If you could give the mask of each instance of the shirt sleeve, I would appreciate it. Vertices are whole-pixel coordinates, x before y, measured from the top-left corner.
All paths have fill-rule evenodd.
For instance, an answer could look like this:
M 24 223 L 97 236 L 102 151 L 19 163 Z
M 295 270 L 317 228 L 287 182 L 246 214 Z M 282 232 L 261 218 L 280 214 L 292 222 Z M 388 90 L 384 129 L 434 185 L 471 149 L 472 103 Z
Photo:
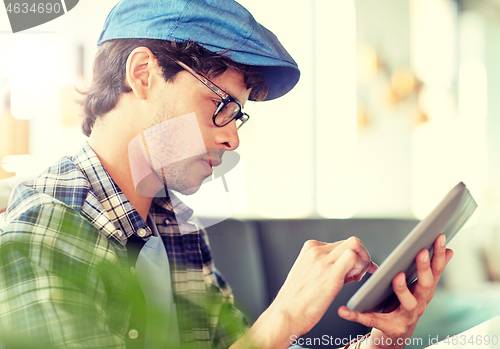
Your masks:
M 120 264 L 116 247 L 83 217 L 70 208 L 61 204 L 44 204 L 31 208 L 0 227 L 0 342 L 9 348 L 126 348 L 124 339 L 128 324 L 126 323 L 130 310 L 126 285 L 127 278 Z
M 219 321 L 214 342 L 215 347 L 219 349 L 228 348 L 239 339 L 248 331 L 249 327 L 245 317 L 233 304 L 226 303 L 221 306 L 219 317 Z

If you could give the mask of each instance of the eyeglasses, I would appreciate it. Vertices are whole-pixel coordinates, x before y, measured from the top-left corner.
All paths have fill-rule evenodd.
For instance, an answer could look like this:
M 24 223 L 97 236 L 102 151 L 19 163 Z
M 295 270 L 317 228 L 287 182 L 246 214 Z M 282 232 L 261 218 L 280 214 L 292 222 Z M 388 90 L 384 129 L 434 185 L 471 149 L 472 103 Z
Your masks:
M 238 129 L 249 120 L 250 116 L 242 111 L 242 106 L 240 102 L 213 83 L 210 80 L 199 74 L 182 62 L 173 59 L 169 57 L 167 57 L 184 69 L 219 96 L 222 100 L 218 105 L 213 116 L 213 122 L 215 126 L 221 127 L 225 126 L 234 120 L 236 121 L 236 127 Z

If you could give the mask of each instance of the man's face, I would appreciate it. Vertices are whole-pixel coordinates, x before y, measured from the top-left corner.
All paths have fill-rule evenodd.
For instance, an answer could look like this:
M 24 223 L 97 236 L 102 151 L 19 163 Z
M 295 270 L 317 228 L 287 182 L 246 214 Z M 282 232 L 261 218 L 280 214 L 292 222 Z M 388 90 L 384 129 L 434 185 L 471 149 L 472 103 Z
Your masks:
M 203 180 L 212 174 L 212 167 L 220 165 L 222 154 L 227 150 L 235 150 L 239 143 L 235 120 L 223 127 L 218 127 L 213 124 L 213 115 L 221 98 L 210 89 L 186 71 L 180 71 L 172 83 L 165 81 L 161 75 L 155 76 L 155 85 L 152 95 L 151 102 L 150 115 L 142 115 L 148 120 L 143 130 L 150 128 L 148 139 L 148 150 L 153 162 L 167 164 L 168 165 L 156 170 L 157 175 L 167 185 L 168 189 L 177 191 L 187 195 L 195 193 L 199 188 Z M 217 86 L 238 100 L 242 105 L 247 101 L 250 92 L 244 83 L 242 75 L 231 68 L 221 75 L 210 80 Z M 199 131 L 188 135 L 185 130 L 193 127 L 180 127 L 178 132 L 169 131 L 167 135 L 161 127 L 155 130 L 154 126 L 171 119 L 195 112 Z M 193 149 L 200 149 L 201 141 L 204 146 L 204 155 L 198 151 L 193 153 Z M 173 162 L 166 160 L 171 158 L 182 159 Z

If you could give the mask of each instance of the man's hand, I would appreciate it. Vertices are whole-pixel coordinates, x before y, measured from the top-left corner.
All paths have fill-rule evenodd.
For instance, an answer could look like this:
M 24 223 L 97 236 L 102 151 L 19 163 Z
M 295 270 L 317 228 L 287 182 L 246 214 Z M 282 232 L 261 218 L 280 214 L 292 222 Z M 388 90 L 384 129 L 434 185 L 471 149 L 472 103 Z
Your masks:
M 367 271 L 372 273 L 378 268 L 371 260 L 369 254 L 358 238 L 352 237 L 346 240 L 334 243 L 324 243 L 312 240 L 306 242 L 278 294 L 271 305 L 259 318 L 249 331 L 248 335 L 257 348 L 287 348 L 290 344 L 290 335 L 299 336 L 308 332 L 322 317 L 344 284 L 354 281 L 359 281 Z
M 344 319 L 357 322 L 369 327 L 373 327 L 371 334 L 371 340 L 366 341 L 364 345 L 380 348 L 404 348 L 404 341 L 412 336 L 418 321 L 426 307 L 433 297 L 439 279 L 446 265 L 451 259 L 453 255 L 453 251 L 446 248 L 446 236 L 440 235 L 434 243 L 434 254 L 430 262 L 428 249 L 420 251 L 416 258 L 418 281 L 412 287 L 412 292 L 406 285 L 406 280 L 404 272 L 399 274 L 393 279 L 393 288 L 400 303 L 399 307 L 389 313 L 360 313 L 351 311 L 346 307 L 339 308 L 339 315 Z

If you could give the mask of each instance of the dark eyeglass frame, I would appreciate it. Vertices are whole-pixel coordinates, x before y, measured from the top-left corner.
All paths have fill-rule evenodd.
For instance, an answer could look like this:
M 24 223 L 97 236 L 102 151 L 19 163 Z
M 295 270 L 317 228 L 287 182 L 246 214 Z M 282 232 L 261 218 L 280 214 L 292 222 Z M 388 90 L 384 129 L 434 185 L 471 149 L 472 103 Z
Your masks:
M 236 126 L 238 130 L 241 126 L 249 120 L 250 116 L 246 113 L 242 111 L 242 106 L 240 102 L 235 98 L 230 95 L 208 79 L 202 75 L 197 73 L 191 68 L 183 62 L 175 60 L 167 56 L 171 60 L 185 70 L 202 83 L 216 94 L 222 100 L 215 111 L 212 119 L 215 126 L 219 127 L 223 127 L 225 126 L 234 120 L 236 120 Z M 234 103 L 238 106 L 238 110 L 233 112 L 229 118 L 229 119 L 221 123 L 217 123 L 217 117 L 219 114 L 229 103 Z

